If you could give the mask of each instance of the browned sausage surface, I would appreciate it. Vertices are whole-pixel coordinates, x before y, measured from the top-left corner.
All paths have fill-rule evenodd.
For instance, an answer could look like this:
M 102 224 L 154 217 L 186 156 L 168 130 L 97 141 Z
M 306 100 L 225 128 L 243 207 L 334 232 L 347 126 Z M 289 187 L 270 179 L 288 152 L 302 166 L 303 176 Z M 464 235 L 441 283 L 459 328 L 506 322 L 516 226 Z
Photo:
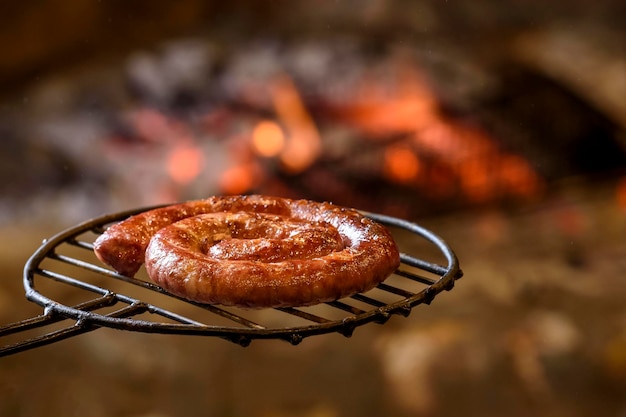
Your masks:
M 148 274 L 153 281 L 172 293 L 197 302 L 255 308 L 297 306 L 310 305 L 333 300 L 370 289 L 381 282 L 397 268 L 400 262 L 397 246 L 386 228 L 353 210 L 326 203 L 261 196 L 232 196 L 193 201 L 148 211 L 111 226 L 95 243 L 95 252 L 99 259 L 121 273 L 132 277 L 145 261 Z

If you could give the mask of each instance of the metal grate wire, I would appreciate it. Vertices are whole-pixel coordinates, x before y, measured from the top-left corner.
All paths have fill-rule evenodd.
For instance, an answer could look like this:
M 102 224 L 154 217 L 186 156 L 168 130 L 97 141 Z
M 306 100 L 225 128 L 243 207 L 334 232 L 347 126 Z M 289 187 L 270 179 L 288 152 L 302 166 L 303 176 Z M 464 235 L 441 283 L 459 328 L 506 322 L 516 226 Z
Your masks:
M 253 339 L 281 339 L 295 345 L 310 336 L 336 332 L 349 337 L 357 327 L 370 323 L 384 323 L 393 315 L 408 316 L 414 306 L 428 304 L 442 291 L 452 289 L 456 280 L 463 275 L 453 250 L 440 238 L 417 224 L 393 217 L 371 213 L 364 214 L 390 228 L 409 233 L 411 239 L 420 239 L 436 251 L 444 263 L 431 262 L 405 253 L 401 244 L 401 265 L 392 276 L 372 290 L 318 306 L 298 308 L 277 308 L 262 312 L 194 303 L 168 293 L 139 274 L 136 278 L 127 277 L 101 265 L 93 254 L 93 240 L 111 224 L 148 209 L 144 208 L 105 216 L 90 220 L 62 232 L 45 241 L 26 263 L 23 276 L 26 298 L 44 308 L 44 314 L 0 327 L 0 338 L 43 327 L 44 333 L 0 347 L 0 357 L 56 342 L 103 327 L 149 333 L 216 336 L 246 347 Z M 77 303 L 59 302 L 55 298 L 87 298 Z M 70 325 L 50 331 L 45 329 L 68 320 Z

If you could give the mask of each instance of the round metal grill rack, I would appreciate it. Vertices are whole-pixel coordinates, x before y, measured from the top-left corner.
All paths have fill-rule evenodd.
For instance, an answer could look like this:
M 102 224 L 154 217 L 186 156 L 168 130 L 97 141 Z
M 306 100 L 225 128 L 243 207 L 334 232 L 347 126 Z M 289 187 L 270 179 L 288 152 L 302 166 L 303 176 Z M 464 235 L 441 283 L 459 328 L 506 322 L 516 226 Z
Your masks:
M 463 275 L 453 250 L 440 238 L 417 224 L 393 217 L 371 213 L 364 214 L 413 242 L 417 240 L 429 247 L 428 252 L 438 258 L 438 262 L 428 261 L 407 253 L 400 241 L 401 265 L 392 276 L 372 290 L 339 300 L 310 307 L 249 310 L 194 303 L 168 293 L 150 281 L 143 269 L 133 279 L 102 266 L 93 253 L 93 241 L 110 225 L 147 208 L 108 215 L 90 220 L 64 231 L 45 241 L 25 264 L 23 281 L 27 299 L 43 307 L 45 311 L 41 315 L 0 327 L 0 342 L 2 337 L 39 328 L 46 329 L 43 333 L 0 347 L 0 357 L 52 343 L 103 327 L 139 332 L 188 335 L 216 336 L 246 347 L 253 339 L 281 339 L 295 345 L 310 336 L 336 332 L 349 337 L 357 327 L 370 323 L 385 323 L 393 315 L 408 316 L 414 306 L 430 303 L 440 292 L 453 288 L 455 280 Z M 58 325 L 69 320 L 70 324 Z

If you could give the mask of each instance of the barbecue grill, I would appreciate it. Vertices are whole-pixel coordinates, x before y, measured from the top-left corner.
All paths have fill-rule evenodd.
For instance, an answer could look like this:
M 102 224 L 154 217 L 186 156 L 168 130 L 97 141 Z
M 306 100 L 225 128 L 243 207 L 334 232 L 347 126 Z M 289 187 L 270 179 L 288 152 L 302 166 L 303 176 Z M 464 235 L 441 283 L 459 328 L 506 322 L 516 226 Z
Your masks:
M 0 357 L 53 343 L 104 327 L 138 332 L 218 337 L 246 347 L 255 339 L 282 339 L 296 346 L 306 337 L 336 332 L 349 338 L 357 327 L 370 323 L 384 324 L 394 315 L 408 316 L 412 309 L 421 304 L 430 304 L 435 297 L 444 290 L 452 290 L 455 280 L 463 276 L 457 258 L 452 249 L 438 236 L 417 224 L 394 217 L 366 212 L 366 216 L 387 226 L 390 230 L 405 234 L 409 240 L 428 246 L 420 258 L 407 252 L 400 241 L 401 265 L 392 276 L 370 291 L 312 307 L 271 309 L 255 311 L 194 303 L 168 293 L 150 281 L 143 269 L 133 278 L 122 275 L 102 265 L 93 254 L 93 242 L 108 226 L 150 208 L 143 208 L 98 217 L 68 229 L 44 241 L 26 263 L 23 276 L 26 299 L 43 307 L 43 314 L 0 327 L 0 337 L 42 328 L 39 334 L 0 347 Z M 425 255 L 431 256 L 437 261 L 425 259 Z

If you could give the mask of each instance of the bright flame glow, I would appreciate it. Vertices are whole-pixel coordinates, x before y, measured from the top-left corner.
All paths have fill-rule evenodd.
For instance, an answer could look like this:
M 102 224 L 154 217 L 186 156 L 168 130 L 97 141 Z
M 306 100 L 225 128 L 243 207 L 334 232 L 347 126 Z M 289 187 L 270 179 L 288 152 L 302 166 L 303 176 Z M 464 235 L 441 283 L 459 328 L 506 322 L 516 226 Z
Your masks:
M 472 158 L 463 162 L 460 166 L 460 180 L 467 198 L 476 202 L 483 202 L 488 200 L 492 195 L 495 190 L 492 183 L 492 177 L 490 174 L 488 166 L 483 159 Z
M 264 157 L 273 157 L 278 155 L 284 147 L 285 140 L 283 132 L 280 126 L 276 122 L 265 120 L 257 124 L 253 131 L 252 137 L 252 141 L 254 149 L 258 154 Z
M 434 111 L 437 107 L 437 98 L 425 87 L 427 84 L 416 70 L 405 65 L 401 65 L 396 68 L 399 83 L 398 87 L 390 91 L 379 86 L 380 82 L 365 77 L 362 83 L 357 90 L 355 103 L 351 104 L 344 113 L 347 118 L 358 121 L 359 126 L 375 134 L 385 134 L 389 132 L 406 132 L 417 131 L 432 126 L 437 116 Z
M 408 183 L 413 181 L 417 178 L 420 168 L 420 164 L 418 159 L 414 152 L 407 146 L 400 145 L 398 146 L 391 146 L 386 149 L 384 155 L 384 171 L 386 176 L 393 181 L 404 183 Z
M 536 173 L 532 170 L 527 162 L 521 157 L 514 155 L 505 155 L 501 157 L 500 175 L 503 182 L 503 186 L 509 189 L 518 195 L 530 197 L 539 191 L 541 183 Z
M 291 173 L 298 173 L 309 167 L 316 159 L 321 151 L 321 140 L 316 125 L 305 107 L 301 97 L 291 79 L 285 76 L 278 79 L 274 85 L 272 93 L 275 107 L 279 119 L 285 126 L 288 133 L 284 146 L 280 154 L 280 158 L 286 170 Z
M 168 118 L 162 113 L 156 110 L 147 108 L 142 108 L 130 114 L 130 117 L 133 123 L 133 126 L 138 135 L 142 138 L 149 141 L 160 141 L 167 140 L 171 132 L 171 127 Z
M 180 120 L 170 117 L 163 113 L 157 110 L 148 108 L 141 108 L 129 113 L 128 117 L 138 137 L 149 142 L 178 142 L 181 137 L 189 136 L 189 130 L 187 125 Z
M 256 165 L 251 163 L 245 163 L 243 164 L 233 166 L 223 171 L 220 178 L 219 183 L 221 190 L 226 194 L 236 195 L 244 193 L 252 188 L 256 184 L 259 179 L 259 171 Z
M 190 146 L 181 146 L 172 150 L 167 161 L 167 169 L 169 174 L 173 180 L 180 184 L 188 184 L 199 175 L 202 169 L 204 161 L 204 156 L 202 152 L 199 148 Z
M 542 180 L 524 158 L 503 151 L 489 135 L 477 128 L 459 121 L 441 111 L 437 97 L 428 87 L 428 83 L 415 67 L 399 60 L 395 69 L 398 83 L 386 88 L 366 77 L 355 93 L 356 101 L 337 110 L 346 121 L 354 123 L 371 137 L 388 138 L 399 133 L 411 133 L 411 145 L 398 149 L 395 144 L 385 151 L 384 173 L 390 180 L 401 183 L 417 183 L 440 179 L 436 185 L 440 187 L 451 187 L 451 190 L 437 189 L 440 195 L 454 195 L 454 187 L 473 202 L 485 202 L 502 194 L 529 197 L 541 189 Z M 453 178 L 433 176 L 431 169 L 421 169 L 418 155 L 428 155 L 428 160 L 441 167 L 440 172 L 449 172 Z

